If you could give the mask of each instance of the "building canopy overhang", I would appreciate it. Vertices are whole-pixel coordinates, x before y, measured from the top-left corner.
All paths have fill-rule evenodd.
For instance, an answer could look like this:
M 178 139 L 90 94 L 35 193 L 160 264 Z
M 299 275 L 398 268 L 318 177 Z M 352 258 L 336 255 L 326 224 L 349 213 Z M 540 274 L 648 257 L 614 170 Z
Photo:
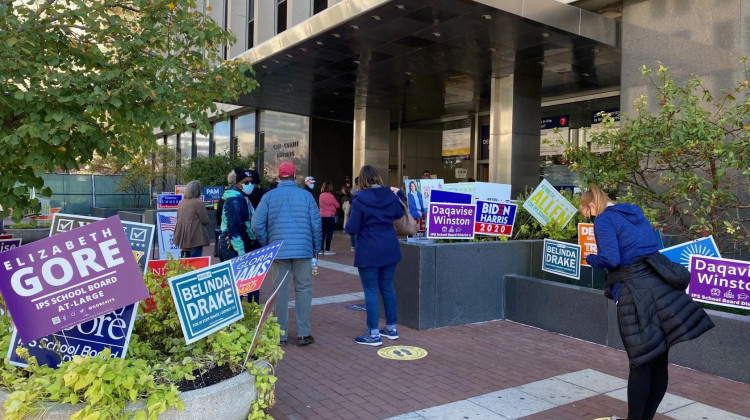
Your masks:
M 542 98 L 555 98 L 619 89 L 621 67 L 620 22 L 552 0 L 344 0 L 236 57 L 252 64 L 260 87 L 239 99 L 240 105 L 345 121 L 352 121 L 355 107 L 370 107 L 390 111 L 391 121 L 404 123 L 489 110 L 491 78 L 527 73 L 537 75 L 542 67 Z

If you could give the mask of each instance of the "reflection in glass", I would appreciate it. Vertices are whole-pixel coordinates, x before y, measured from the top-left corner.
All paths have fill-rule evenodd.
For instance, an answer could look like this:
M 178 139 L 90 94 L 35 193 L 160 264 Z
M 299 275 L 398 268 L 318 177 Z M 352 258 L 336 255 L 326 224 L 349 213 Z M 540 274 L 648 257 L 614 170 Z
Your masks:
M 230 140 L 230 121 L 225 121 L 217 122 L 214 127 L 214 155 L 223 154 L 229 154 Z
M 193 136 L 192 132 L 185 132 L 180 135 L 180 149 L 181 159 L 182 163 L 186 163 L 191 159 L 192 155 L 192 136 Z
M 249 113 L 251 114 L 242 115 L 237 118 L 235 132 L 236 130 L 237 144 L 237 151 L 243 156 L 247 156 L 252 155 L 255 151 L 255 132 L 256 122 L 254 113 Z
M 168 135 L 167 138 L 166 144 L 170 146 L 171 148 L 176 149 L 177 145 L 177 135 Z
M 270 111 L 260 111 L 264 114 L 260 118 L 261 123 L 260 130 L 265 132 L 264 141 L 264 152 L 263 156 L 265 177 L 272 180 L 277 179 L 279 165 L 286 160 L 295 163 L 297 180 L 299 181 L 308 175 L 309 141 L 309 117 Z
M 196 157 L 209 157 L 209 136 L 198 131 L 195 133 L 196 153 Z

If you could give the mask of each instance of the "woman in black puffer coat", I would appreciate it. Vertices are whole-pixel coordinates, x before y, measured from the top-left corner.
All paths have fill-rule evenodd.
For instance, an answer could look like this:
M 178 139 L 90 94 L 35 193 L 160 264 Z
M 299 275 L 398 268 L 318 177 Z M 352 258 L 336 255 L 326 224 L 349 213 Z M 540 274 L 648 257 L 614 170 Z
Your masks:
M 587 256 L 587 263 L 593 267 L 608 270 L 606 296 L 616 302 L 620 332 L 630 363 L 630 371 L 628 381 L 628 420 L 652 420 L 666 391 L 668 383 L 668 351 L 675 344 L 696 338 L 713 327 L 713 323 L 703 309 L 684 292 L 690 282 L 690 274 L 682 265 L 672 262 L 659 252 L 651 225 L 638 207 L 630 204 L 613 204 L 597 186 L 589 185 L 590 189 L 582 194 L 580 212 L 593 221 L 598 253 Z

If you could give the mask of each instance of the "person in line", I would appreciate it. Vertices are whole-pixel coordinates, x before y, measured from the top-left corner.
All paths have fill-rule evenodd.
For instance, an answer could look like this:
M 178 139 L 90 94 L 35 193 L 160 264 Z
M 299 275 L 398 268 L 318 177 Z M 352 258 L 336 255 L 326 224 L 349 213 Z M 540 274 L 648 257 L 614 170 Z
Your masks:
M 210 245 L 210 240 L 206 230 L 209 221 L 204 202 L 201 198 L 202 191 L 200 183 L 196 180 L 192 180 L 186 186 L 183 199 L 178 203 L 177 216 L 177 222 L 175 228 L 173 240 L 174 244 L 180 247 L 181 251 L 180 258 L 186 258 L 199 257 L 203 255 L 203 247 Z
M 220 233 L 218 241 L 219 247 L 219 258 L 222 262 L 245 254 L 261 247 L 260 243 L 251 229 L 251 221 L 254 210 L 248 199 L 254 189 L 251 172 L 241 167 L 237 167 L 228 175 L 228 183 L 233 186 L 225 191 L 222 197 L 224 201 L 221 213 Z M 248 294 L 248 301 L 259 302 L 259 290 Z
M 351 179 L 346 175 L 345 181 L 341 189 L 341 207 L 344 213 L 343 220 L 343 226 L 346 226 L 350 213 L 351 209 L 352 189 Z M 353 235 L 349 235 L 350 239 L 351 251 L 355 251 L 355 243 Z
M 359 189 L 353 197 L 351 214 L 345 229 L 351 235 L 357 235 L 357 245 L 355 251 L 354 264 L 358 269 L 365 296 L 367 333 L 354 339 L 356 343 L 372 346 L 382 346 L 381 336 L 394 340 L 399 338 L 396 327 L 397 317 L 396 297 L 393 281 L 396 265 L 401 259 L 400 247 L 393 224 L 394 220 L 401 218 L 404 214 L 404 209 L 397 194 L 402 194 L 399 189 L 384 187 L 382 179 L 376 169 L 366 164 L 360 169 L 358 185 Z M 378 289 L 382 297 L 386 319 L 385 328 L 379 329 L 379 314 Z
M 319 255 L 334 255 L 337 253 L 330 250 L 335 226 L 335 218 L 337 211 L 340 206 L 337 200 L 333 194 L 333 187 L 331 183 L 326 181 L 322 184 L 321 193 L 319 197 L 319 209 L 322 225 L 323 248 Z
M 278 173 L 280 181 L 277 187 L 263 196 L 252 220 L 252 228 L 262 245 L 278 241 L 284 241 L 272 265 L 274 286 L 278 287 L 288 271 L 292 277 L 295 291 L 295 313 L 297 333 L 297 346 L 304 346 L 314 343 L 309 320 L 313 293 L 311 257 L 317 258 L 317 252 L 322 247 L 321 219 L 317 204 L 311 194 L 305 192 L 296 185 L 295 178 L 296 168 L 292 162 L 283 162 L 279 167 Z M 279 291 L 274 310 L 283 333 L 280 340 L 283 346 L 287 343 L 289 311 L 288 304 L 290 287 L 284 287 Z
M 252 192 L 248 197 L 253 209 L 257 208 L 263 195 L 269 190 L 260 187 L 260 176 L 258 170 L 249 170 L 251 177 L 251 181 L 254 186 Z
M 593 221 L 598 253 L 586 256 L 587 263 L 595 268 L 608 270 L 605 295 L 616 302 L 621 337 L 629 359 L 630 367 L 628 382 L 628 420 L 652 420 L 667 390 L 668 382 L 668 351 L 674 344 L 696 338 L 713 327 L 713 323 L 703 309 L 684 292 L 690 280 L 690 274 L 681 264 L 673 263 L 659 252 L 652 226 L 638 206 L 625 203 L 613 204 L 602 190 L 595 185 L 590 185 L 589 190 L 582 193 L 579 211 Z M 620 419 L 613 415 L 610 419 Z
M 306 190 L 311 193 L 313 192 L 315 185 L 315 181 L 314 177 L 310 176 L 307 176 L 304 181 L 305 186 L 305 190 Z
M 431 179 L 431 172 L 428 170 L 424 170 L 421 178 L 424 179 Z
M 426 212 L 424 205 L 422 196 L 417 190 L 417 186 L 416 181 L 409 181 L 408 202 L 408 208 L 410 213 L 413 218 L 418 219 L 422 218 Z

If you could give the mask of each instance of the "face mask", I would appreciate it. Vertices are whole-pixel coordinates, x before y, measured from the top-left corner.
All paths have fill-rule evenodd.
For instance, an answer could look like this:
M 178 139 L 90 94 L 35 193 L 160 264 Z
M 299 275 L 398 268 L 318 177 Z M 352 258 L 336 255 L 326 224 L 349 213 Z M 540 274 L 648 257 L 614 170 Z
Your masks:
M 250 184 L 245 185 L 244 184 L 242 189 L 245 194 L 251 194 L 254 189 L 254 184 L 250 183 Z
M 308 189 L 312 189 L 310 190 L 314 189 L 315 184 L 314 183 L 310 183 L 308 187 L 310 188 Z

